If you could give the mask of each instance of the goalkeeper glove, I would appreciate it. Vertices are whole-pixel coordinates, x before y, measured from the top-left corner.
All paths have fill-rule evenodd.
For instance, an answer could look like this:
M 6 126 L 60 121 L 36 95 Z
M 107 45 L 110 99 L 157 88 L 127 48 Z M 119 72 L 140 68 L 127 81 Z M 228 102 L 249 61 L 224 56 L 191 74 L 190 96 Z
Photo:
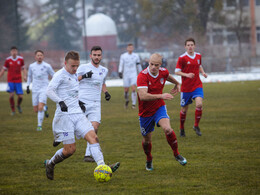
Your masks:
M 87 78 L 91 78 L 93 73 L 92 70 L 86 73 L 87 74 L 82 75 L 82 79 Z
M 105 92 L 105 97 L 106 101 L 109 101 L 111 97 L 111 95 L 107 92 Z

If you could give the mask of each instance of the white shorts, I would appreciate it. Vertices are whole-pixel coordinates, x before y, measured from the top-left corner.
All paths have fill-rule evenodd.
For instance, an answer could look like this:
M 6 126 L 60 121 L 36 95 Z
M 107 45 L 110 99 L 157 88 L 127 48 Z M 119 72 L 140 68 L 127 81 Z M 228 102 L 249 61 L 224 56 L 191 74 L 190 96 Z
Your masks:
M 47 98 L 46 91 L 42 91 L 38 92 L 32 92 L 32 104 L 33 106 L 37 106 L 40 102 L 46 104 L 47 102 Z
M 101 105 L 100 101 L 87 101 L 85 102 L 84 103 L 86 109 L 85 113 L 84 113 L 90 122 L 96 121 L 95 122 L 101 123 Z
M 123 79 L 123 86 L 125 87 L 129 87 L 133 85 L 136 85 L 137 80 L 137 76 L 133 76 L 129 77 L 130 76 L 124 76 Z
M 53 121 L 52 125 L 54 138 L 56 142 L 62 142 L 70 140 L 74 140 L 73 144 L 74 142 L 75 144 L 75 137 L 76 135 L 77 139 L 84 138 L 84 137 L 90 130 L 94 130 L 93 126 L 92 125 L 84 115 L 83 113 L 76 113 L 78 114 L 73 114 L 55 115 Z

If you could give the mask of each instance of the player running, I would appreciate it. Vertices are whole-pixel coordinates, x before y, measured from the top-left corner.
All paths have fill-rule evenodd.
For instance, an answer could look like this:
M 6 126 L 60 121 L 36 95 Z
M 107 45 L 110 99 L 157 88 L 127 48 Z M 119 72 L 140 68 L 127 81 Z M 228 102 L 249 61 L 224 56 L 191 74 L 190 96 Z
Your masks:
M 47 96 L 56 103 L 56 110 L 55 115 L 53 121 L 53 130 L 54 138 L 56 142 L 63 142 L 64 147 L 58 150 L 53 157 L 49 160 L 45 160 L 46 172 L 47 179 L 54 180 L 54 169 L 55 165 L 70 157 L 75 152 L 76 148 L 75 139 L 75 134 L 78 139 L 83 138 L 90 143 L 90 150 L 93 157 L 97 165 L 101 165 L 105 164 L 103 156 L 98 140 L 97 136 L 92 125 L 91 124 L 82 112 L 80 105 L 79 107 L 78 97 L 79 85 L 78 78 L 76 72 L 80 62 L 79 55 L 76 51 L 71 51 L 66 54 L 65 59 L 65 67 L 55 73 L 47 88 Z M 117 163 L 110 165 L 113 172 L 117 170 L 120 164 L 118 161 Z
M 180 136 L 185 138 L 185 134 L 184 125 L 189 105 L 192 103 L 192 100 L 195 100 L 196 105 L 195 116 L 195 122 L 193 128 L 198 136 L 202 135 L 199 127 L 199 123 L 202 115 L 202 103 L 204 96 L 202 83 L 199 76 L 200 71 L 206 79 L 208 75 L 205 73 L 203 68 L 201 64 L 201 54 L 194 52 L 195 48 L 195 40 L 192 38 L 188 38 L 185 42 L 185 46 L 186 52 L 182 55 L 178 59 L 175 71 L 175 74 L 181 76 L 182 80 L 181 93 L 181 99 L 180 106 L 181 104 L 180 119 Z
M 108 102 L 110 100 L 111 96 L 107 90 L 105 82 L 108 73 L 108 69 L 100 65 L 102 57 L 102 48 L 99 46 L 94 46 L 91 50 L 90 56 L 91 62 L 87 64 L 80 65 L 77 71 L 79 83 L 79 98 L 81 105 L 84 105 L 83 108 L 85 107 L 84 113 L 88 119 L 92 124 L 97 135 L 99 125 L 101 122 L 101 92 L 105 93 L 105 98 Z M 86 153 L 85 151 L 84 162 L 95 162 L 91 154 L 89 141 L 87 142 Z
M 7 77 L 8 85 L 7 91 L 10 95 L 9 94 L 9 99 L 11 110 L 12 110 L 11 115 L 12 115 L 16 114 L 15 113 L 14 91 L 16 93 L 18 97 L 17 104 L 17 108 L 19 113 L 22 113 L 21 105 L 23 98 L 22 81 L 22 77 L 21 72 L 23 72 L 23 77 L 25 82 L 26 80 L 26 71 L 24 67 L 24 62 L 23 57 L 19 56 L 18 55 L 18 51 L 17 47 L 13 46 L 12 48 L 11 46 L 10 52 L 11 56 L 7 58 L 6 58 L 4 66 L 0 73 L 0 79 L 6 70 L 7 71 L 8 71 Z
M 180 85 L 169 73 L 167 69 L 161 68 L 162 62 L 162 55 L 155 53 L 150 56 L 149 66 L 138 75 L 137 82 L 138 95 L 139 107 L 139 115 L 140 127 L 141 133 L 143 137 L 142 144 L 144 152 L 147 158 L 146 166 L 146 170 L 151 171 L 153 170 L 152 156 L 151 152 L 152 148 L 152 134 L 155 125 L 162 127 L 169 145 L 172 148 L 175 159 L 182 165 L 184 165 L 187 163 L 186 159 L 179 154 L 178 149 L 177 139 L 175 133 L 171 127 L 169 118 L 164 100 L 169 100 L 174 99 L 172 95 L 168 93 L 162 93 L 166 80 L 176 85 L 174 87 L 171 91 L 172 94 L 175 95 L 180 91 Z
M 29 86 L 32 81 L 32 103 L 34 112 L 37 113 L 38 122 L 37 131 L 41 131 L 42 129 L 42 125 L 44 118 L 44 113 L 46 118 L 47 116 L 48 118 L 47 104 L 46 106 L 47 100 L 46 90 L 49 82 L 48 78 L 53 76 L 55 72 L 54 71 L 51 66 L 51 65 L 43 61 L 44 57 L 44 52 L 41 50 L 36 50 L 35 53 L 35 58 L 36 62 L 30 64 L 28 72 L 27 83 L 27 89 L 26 91 L 28 95 L 30 92 Z
M 133 44 L 128 44 L 127 48 L 127 52 L 126 52 L 120 56 L 119 73 L 119 77 L 122 78 L 123 78 L 124 92 L 125 102 L 125 108 L 127 108 L 129 103 L 129 88 L 131 85 L 132 92 L 131 96 L 132 102 L 132 108 L 134 109 L 136 105 L 136 88 L 137 72 L 138 70 L 138 73 L 142 71 L 142 68 L 140 64 L 140 60 L 139 56 L 135 53 L 133 52 L 134 48 Z

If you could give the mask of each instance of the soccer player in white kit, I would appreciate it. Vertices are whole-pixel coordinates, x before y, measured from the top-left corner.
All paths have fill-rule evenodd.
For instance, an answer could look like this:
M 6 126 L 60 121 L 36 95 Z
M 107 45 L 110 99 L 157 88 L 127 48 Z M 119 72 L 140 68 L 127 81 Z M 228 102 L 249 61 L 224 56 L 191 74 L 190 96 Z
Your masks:
M 29 65 L 28 75 L 27 80 L 27 89 L 26 91 L 28 95 L 30 92 L 30 88 L 29 88 L 31 81 L 32 83 L 32 102 L 33 108 L 35 113 L 37 113 L 38 122 L 37 131 L 41 131 L 42 129 L 42 125 L 44 118 L 44 113 L 46 118 L 47 116 L 48 118 L 47 105 L 46 107 L 47 99 L 46 90 L 49 83 L 49 79 L 48 81 L 49 76 L 53 76 L 55 72 L 54 71 L 51 66 L 51 65 L 43 61 L 44 57 L 44 52 L 41 50 L 36 50 L 35 53 L 35 60 L 37 61 Z
M 135 108 L 136 104 L 136 100 L 137 96 L 136 91 L 136 86 L 137 76 L 140 71 L 141 73 L 142 69 L 142 68 L 140 64 L 140 60 L 139 56 L 135 53 L 133 52 L 134 48 L 133 44 L 129 43 L 127 47 L 127 52 L 123 53 L 120 57 L 120 61 L 119 68 L 118 73 L 119 71 L 119 77 L 122 78 L 123 78 L 124 94 L 125 100 L 125 108 L 129 107 L 128 106 L 129 100 L 129 87 L 131 87 L 132 91 L 131 97 L 132 101 L 132 108 Z
M 93 46 L 90 53 L 90 57 L 91 61 L 87 64 L 81 64 L 77 71 L 79 83 L 79 96 L 80 104 L 85 106 L 85 110 L 83 111 L 88 119 L 92 124 L 97 135 L 98 130 L 101 120 L 101 92 L 105 92 L 105 98 L 108 102 L 112 96 L 108 93 L 105 82 L 108 73 L 108 69 L 100 65 L 102 57 L 102 48 L 99 46 Z M 89 144 L 88 141 L 84 158 L 84 162 L 96 162 L 91 155 Z
M 55 102 L 56 102 L 56 110 L 52 125 L 53 129 L 54 138 L 56 142 L 63 142 L 64 147 L 58 150 L 50 160 L 45 160 L 46 173 L 47 179 L 54 180 L 54 168 L 56 164 L 61 162 L 72 155 L 76 149 L 75 138 L 75 134 L 78 139 L 83 138 L 90 143 L 90 148 L 91 154 L 95 160 L 98 166 L 99 165 L 105 164 L 102 152 L 99 144 L 98 139 L 93 127 L 83 113 L 79 104 L 78 96 L 79 86 L 78 78 L 76 72 L 80 62 L 78 53 L 74 51 L 71 51 L 66 54 L 65 59 L 65 67 L 55 73 L 47 88 L 47 96 Z M 120 164 L 118 161 L 117 163 L 110 165 L 113 172 L 116 171 Z

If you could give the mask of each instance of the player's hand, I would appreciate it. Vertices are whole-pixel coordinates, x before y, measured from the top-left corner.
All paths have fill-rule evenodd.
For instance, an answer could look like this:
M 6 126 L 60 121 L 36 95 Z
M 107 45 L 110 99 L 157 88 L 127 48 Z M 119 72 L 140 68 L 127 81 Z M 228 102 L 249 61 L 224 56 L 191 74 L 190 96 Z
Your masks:
M 106 101 L 109 101 L 111 97 L 111 95 L 107 92 L 105 92 L 105 97 Z
M 163 93 L 162 95 L 162 99 L 165 100 L 170 100 L 174 98 L 171 94 L 167 93 Z
M 81 109 L 83 112 L 84 114 L 86 110 L 86 108 L 83 102 L 79 100 L 79 105 Z
M 204 71 L 203 75 L 206 79 L 208 76 Z
M 60 101 L 59 104 L 61 108 L 61 111 L 64 112 L 68 112 L 68 108 L 64 101 Z
M 190 79 L 194 78 L 195 74 L 193 73 L 187 73 L 186 76 L 188 78 L 192 78 Z
M 30 94 L 30 90 L 28 85 L 27 87 L 26 92 L 28 94 Z
M 120 71 L 119 73 L 119 78 L 122 79 L 123 77 L 123 75 Z
M 174 88 L 172 89 L 171 89 L 170 93 L 174 95 L 172 96 L 176 96 L 178 93 L 179 91 L 180 93 L 180 84 L 176 84 Z
M 87 74 L 82 75 L 82 79 L 87 78 L 91 78 L 93 73 L 92 70 L 86 73 Z

